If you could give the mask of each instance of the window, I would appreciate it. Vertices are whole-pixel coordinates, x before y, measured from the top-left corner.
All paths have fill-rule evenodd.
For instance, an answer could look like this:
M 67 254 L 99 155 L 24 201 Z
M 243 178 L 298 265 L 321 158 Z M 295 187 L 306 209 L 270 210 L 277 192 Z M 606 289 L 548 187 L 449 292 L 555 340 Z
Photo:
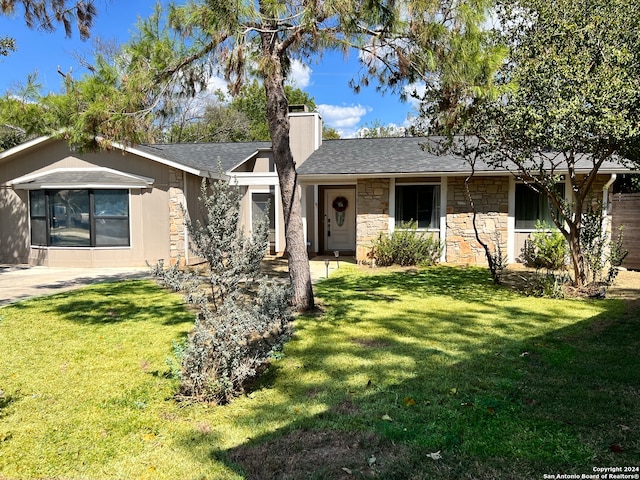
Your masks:
M 38 246 L 91 247 L 129 246 L 129 196 L 127 190 L 31 190 L 30 195 L 31 243 Z
M 554 226 L 549 207 L 549 202 L 546 196 L 535 191 L 525 184 L 516 183 L 515 200 L 515 229 L 532 230 L 536 229 L 536 222 L 539 220 L 551 226 Z M 559 193 L 564 197 L 565 187 L 565 183 L 557 183 L 556 187 Z
M 268 238 L 270 247 L 273 251 L 275 247 L 275 193 L 262 193 L 254 192 L 252 195 L 252 226 L 256 222 L 263 219 L 268 210 L 269 231 Z
M 414 221 L 419 229 L 437 229 L 440 225 L 440 185 L 398 185 L 395 190 L 395 199 L 396 203 L 395 214 L 395 224 L 396 228 L 401 228 Z

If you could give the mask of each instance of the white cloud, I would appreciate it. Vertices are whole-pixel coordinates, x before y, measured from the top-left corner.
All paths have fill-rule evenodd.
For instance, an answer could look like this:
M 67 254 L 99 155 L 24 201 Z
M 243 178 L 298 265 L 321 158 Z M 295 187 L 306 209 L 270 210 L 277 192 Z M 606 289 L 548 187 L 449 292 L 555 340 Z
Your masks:
M 417 110 L 420 106 L 420 102 L 413 94 L 417 94 L 421 99 L 426 92 L 426 85 L 423 81 L 418 83 L 412 83 L 407 85 L 403 88 L 404 92 L 407 96 L 407 101 L 413 108 Z
M 291 69 L 287 83 L 292 86 L 296 88 L 303 89 L 311 85 L 311 75 L 313 71 L 309 66 L 298 60 L 293 60 L 291 64 Z
M 356 136 L 357 132 L 357 126 L 361 121 L 363 116 L 370 112 L 371 108 L 365 107 L 361 105 L 341 105 L 343 106 L 333 105 L 321 104 L 316 106 L 321 115 L 325 124 L 337 130 L 342 138 L 352 138 Z
M 325 123 L 329 126 L 335 128 L 346 128 L 353 127 L 359 123 L 364 115 L 365 115 L 372 109 L 359 105 L 343 106 L 320 104 L 317 107 L 322 116 Z
M 212 94 L 219 90 L 224 93 L 226 100 L 230 100 L 230 96 L 228 94 L 228 82 L 224 78 L 220 76 L 214 75 L 208 79 L 206 88 L 206 92 Z

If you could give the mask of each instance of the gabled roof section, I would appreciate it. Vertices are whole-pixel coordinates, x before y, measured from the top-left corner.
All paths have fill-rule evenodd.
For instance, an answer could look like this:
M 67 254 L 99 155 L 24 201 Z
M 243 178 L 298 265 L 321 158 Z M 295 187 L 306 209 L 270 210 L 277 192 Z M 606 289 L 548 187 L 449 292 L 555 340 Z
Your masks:
M 259 151 L 271 149 L 271 142 L 249 142 L 235 143 L 188 143 L 166 144 L 140 145 L 127 150 L 133 153 L 140 153 L 164 159 L 177 165 L 185 167 L 204 176 L 207 171 L 216 175 L 219 161 L 224 172 L 228 172 L 253 156 Z
M 311 178 L 317 176 L 334 176 L 343 175 L 358 176 L 429 175 L 468 174 L 471 170 L 469 165 L 462 157 L 451 154 L 437 155 L 424 149 L 423 145 L 431 140 L 424 137 L 396 137 L 389 138 L 326 140 L 298 169 L 298 173 L 301 178 Z M 610 161 L 604 163 L 600 169 L 600 173 L 616 173 L 630 170 L 617 162 Z M 479 161 L 474 169 L 480 174 L 496 173 L 496 169 Z M 578 162 L 578 170 L 587 172 L 591 169 L 591 162 L 586 159 Z M 506 170 L 499 170 L 499 174 L 508 174 Z
M 131 174 L 103 167 L 93 168 L 61 168 L 28 175 L 14 179 L 9 183 L 16 189 L 32 190 L 43 189 L 96 188 L 120 188 L 124 189 L 137 188 L 147 188 L 153 185 L 154 179 Z

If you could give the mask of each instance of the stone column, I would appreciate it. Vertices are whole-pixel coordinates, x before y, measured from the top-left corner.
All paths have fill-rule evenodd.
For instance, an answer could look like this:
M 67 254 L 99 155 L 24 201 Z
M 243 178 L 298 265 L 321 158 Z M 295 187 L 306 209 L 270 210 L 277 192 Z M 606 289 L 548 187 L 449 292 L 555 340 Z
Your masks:
M 447 262 L 468 264 L 487 265 L 484 249 L 476 240 L 473 224 L 473 213 L 467 198 L 463 177 L 451 177 L 448 184 L 447 215 Z M 481 239 L 493 249 L 498 241 L 504 255 L 507 255 L 507 235 L 509 176 L 497 176 L 495 177 L 475 177 L 470 184 L 470 192 L 475 205 L 477 214 L 476 223 Z
M 378 237 L 381 232 L 388 232 L 389 226 L 389 198 L 390 180 L 382 178 L 380 179 L 359 179 L 357 183 L 356 230 L 356 260 L 359 262 L 368 262 L 367 254 L 371 251 L 374 242 Z
M 182 264 L 185 260 L 185 219 L 183 206 L 185 205 L 183 173 L 181 171 L 171 168 L 169 174 L 169 213 L 170 257 L 169 261 L 170 265 L 175 265 L 179 260 Z

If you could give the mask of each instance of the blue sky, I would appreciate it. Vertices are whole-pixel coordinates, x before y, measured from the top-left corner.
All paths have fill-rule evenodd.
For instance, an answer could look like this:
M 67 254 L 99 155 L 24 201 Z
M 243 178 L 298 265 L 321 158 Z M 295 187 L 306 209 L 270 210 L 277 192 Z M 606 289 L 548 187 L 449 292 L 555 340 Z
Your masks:
M 45 92 L 60 92 L 62 78 L 58 72 L 58 66 L 64 72 L 71 70 L 76 77 L 83 73 L 77 58 L 78 54 L 91 59 L 92 40 L 98 38 L 104 41 L 126 42 L 135 30 L 137 19 L 151 14 L 156 0 L 98 0 L 97 5 L 99 11 L 92 30 L 92 39 L 81 42 L 76 30 L 70 38 L 65 37 L 63 28 L 59 27 L 52 33 L 27 29 L 19 8 L 16 16 L 10 17 L 0 16 L 0 35 L 15 38 L 18 50 L 7 57 L 0 57 L 0 93 L 4 94 L 8 90 L 25 83 L 28 74 L 38 71 L 38 80 Z M 326 124 L 337 129 L 345 137 L 354 136 L 358 128 L 378 120 L 384 124 L 404 126 L 408 115 L 414 111 L 412 104 L 401 102 L 397 94 L 388 93 L 382 95 L 372 86 L 362 89 L 358 95 L 349 88 L 348 83 L 358 69 L 356 55 L 346 60 L 340 52 L 323 55 L 321 62 L 306 66 L 296 65 L 293 76 L 295 85 L 309 93 L 315 100 Z

